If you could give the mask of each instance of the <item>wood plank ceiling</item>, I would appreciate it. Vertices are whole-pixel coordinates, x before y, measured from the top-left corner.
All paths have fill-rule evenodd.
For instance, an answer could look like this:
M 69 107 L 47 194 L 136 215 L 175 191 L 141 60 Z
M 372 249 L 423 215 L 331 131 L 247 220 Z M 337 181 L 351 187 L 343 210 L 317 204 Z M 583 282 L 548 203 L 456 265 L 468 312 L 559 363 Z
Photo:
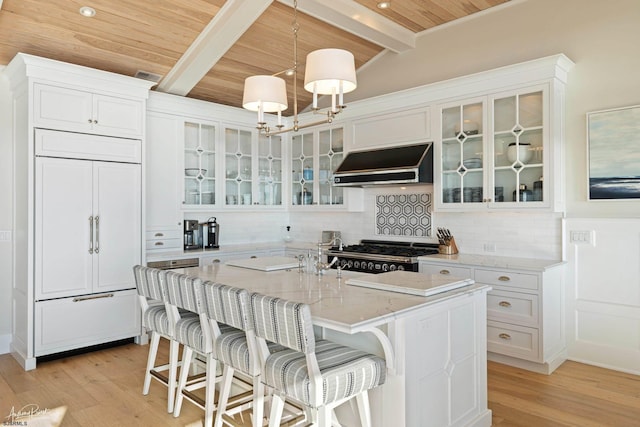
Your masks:
M 272 74 L 291 68 L 294 62 L 292 22 L 294 17 L 293 0 L 0 0 L 0 64 L 8 64 L 18 51 L 131 76 L 140 70 L 164 76 L 155 90 L 168 92 L 232 106 L 241 107 L 244 78 L 257 74 Z M 510 0 L 393 0 L 389 9 L 379 9 L 376 0 L 298 0 L 298 101 L 300 111 L 311 102 L 311 95 L 302 90 L 305 56 L 313 50 L 330 47 L 346 49 L 355 55 L 356 69 L 369 62 L 385 49 L 401 52 L 412 48 L 418 33 L 504 3 Z M 98 12 L 94 18 L 85 18 L 78 12 L 81 6 L 90 6 Z M 290 76 L 287 80 L 289 99 L 288 115 L 293 111 L 293 80 Z

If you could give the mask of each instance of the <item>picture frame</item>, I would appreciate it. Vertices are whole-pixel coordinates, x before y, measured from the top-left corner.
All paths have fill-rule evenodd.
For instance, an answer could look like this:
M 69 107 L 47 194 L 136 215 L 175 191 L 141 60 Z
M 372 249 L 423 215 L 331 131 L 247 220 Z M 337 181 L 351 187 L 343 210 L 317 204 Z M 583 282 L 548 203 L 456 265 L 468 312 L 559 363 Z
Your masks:
M 640 105 L 591 112 L 587 113 L 588 165 L 588 200 L 621 200 L 640 199 Z

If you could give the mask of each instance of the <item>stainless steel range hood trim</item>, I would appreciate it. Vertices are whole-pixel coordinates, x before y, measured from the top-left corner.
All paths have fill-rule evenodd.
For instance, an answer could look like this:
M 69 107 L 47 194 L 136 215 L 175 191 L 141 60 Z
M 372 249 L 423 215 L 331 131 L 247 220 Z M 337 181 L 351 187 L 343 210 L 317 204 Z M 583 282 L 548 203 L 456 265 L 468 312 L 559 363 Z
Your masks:
M 432 142 L 426 143 L 364 151 L 350 153 L 357 156 L 371 156 L 378 165 L 374 168 L 360 167 L 341 171 L 348 162 L 349 153 L 334 174 L 333 185 L 359 187 L 376 185 L 433 183 L 433 157 Z M 425 146 L 418 159 L 402 159 L 404 166 L 388 167 L 381 165 L 380 157 L 392 152 L 397 156 L 398 152 L 407 151 L 416 156 L 415 149 Z M 359 159 L 359 163 L 364 163 L 363 159 Z M 396 156 L 395 161 L 399 161 Z

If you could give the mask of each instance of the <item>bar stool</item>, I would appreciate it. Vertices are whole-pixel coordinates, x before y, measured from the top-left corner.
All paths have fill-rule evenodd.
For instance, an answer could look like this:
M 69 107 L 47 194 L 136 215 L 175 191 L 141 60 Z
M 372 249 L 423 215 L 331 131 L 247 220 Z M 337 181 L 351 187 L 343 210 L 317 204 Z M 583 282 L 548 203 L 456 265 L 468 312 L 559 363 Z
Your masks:
M 264 387 L 261 381 L 260 361 L 258 355 L 250 309 L 249 293 L 247 290 L 210 282 L 204 282 L 204 293 L 207 304 L 207 312 L 214 325 L 222 323 L 238 329 L 234 332 L 221 334 L 214 341 L 215 354 L 219 361 L 224 364 L 223 376 L 220 386 L 220 393 L 214 427 L 221 427 L 224 418 L 228 415 L 235 414 L 252 407 L 252 427 L 262 426 L 264 399 Z M 242 393 L 233 397 L 231 404 L 229 401 L 232 383 L 236 370 L 249 377 L 252 384 L 252 392 Z M 232 422 L 228 417 L 225 421 Z M 232 406 L 231 411 L 227 406 Z
M 177 369 L 178 365 L 177 358 L 178 346 L 173 337 L 174 333 L 173 324 L 170 320 L 167 308 L 166 284 L 164 271 L 139 265 L 135 265 L 133 270 L 142 316 L 142 325 L 151 333 L 148 356 L 143 387 L 143 395 L 148 395 L 152 377 L 167 386 L 167 410 L 171 413 L 174 409 Z M 170 343 L 170 352 L 169 363 L 161 365 L 155 365 L 160 338 L 167 339 Z M 163 371 L 169 371 L 168 376 L 162 375 Z
M 274 427 L 280 424 L 285 401 L 290 399 L 298 402 L 308 408 L 314 425 L 327 427 L 331 425 L 333 408 L 354 397 L 357 401 L 361 424 L 367 427 L 371 427 L 371 420 L 368 396 L 368 391 L 383 384 L 386 378 L 386 362 L 380 357 L 326 340 L 315 340 L 309 305 L 258 294 L 252 294 L 250 299 L 256 334 L 263 365 L 263 383 L 274 389 L 269 424 Z M 266 345 L 266 340 L 286 346 L 287 350 L 270 354 Z
M 216 360 L 213 355 L 213 346 L 212 335 L 204 307 L 201 284 L 201 279 L 172 271 L 166 272 L 167 294 L 170 305 L 169 314 L 175 325 L 175 340 L 184 346 L 180 376 L 178 381 L 176 401 L 173 413 L 175 418 L 179 416 L 184 397 L 204 410 L 205 414 L 205 427 L 211 427 L 213 422 L 213 415 L 215 407 Z M 205 358 L 205 373 L 204 380 L 189 382 L 188 375 L 195 352 Z M 192 393 L 194 389 L 205 387 L 205 397 L 204 401 Z M 182 316 L 179 309 L 187 310 L 195 314 L 194 316 Z

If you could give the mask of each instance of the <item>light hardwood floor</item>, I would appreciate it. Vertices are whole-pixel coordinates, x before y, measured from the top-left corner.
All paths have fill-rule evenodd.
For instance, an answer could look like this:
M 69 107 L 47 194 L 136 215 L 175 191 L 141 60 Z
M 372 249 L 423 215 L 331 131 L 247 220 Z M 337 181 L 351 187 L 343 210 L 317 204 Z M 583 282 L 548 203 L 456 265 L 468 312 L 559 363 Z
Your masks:
M 36 369 L 25 373 L 10 355 L 0 355 L 0 425 L 8 420 L 8 415 L 30 405 L 51 411 L 60 407 L 67 407 L 61 426 L 201 426 L 202 411 L 185 400 L 180 418 L 175 418 L 166 412 L 166 388 L 154 380 L 148 396 L 141 395 L 143 375 L 148 346 L 127 345 L 42 363 Z M 491 362 L 488 368 L 489 406 L 493 413 L 493 425 L 498 427 L 517 426 L 525 427 L 564 426 L 604 426 L 627 427 L 640 426 L 640 377 L 573 362 L 566 362 L 550 376 L 538 374 Z M 159 352 L 161 357 L 167 357 L 166 345 Z

